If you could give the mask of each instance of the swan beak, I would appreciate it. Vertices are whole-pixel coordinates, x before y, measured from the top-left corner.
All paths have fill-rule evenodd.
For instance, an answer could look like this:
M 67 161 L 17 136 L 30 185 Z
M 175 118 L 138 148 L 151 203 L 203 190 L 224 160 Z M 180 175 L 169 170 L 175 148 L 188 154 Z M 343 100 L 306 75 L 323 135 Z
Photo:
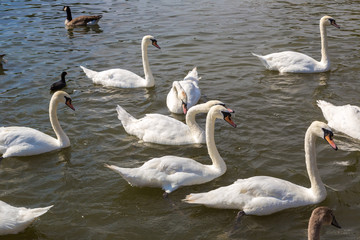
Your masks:
M 187 111 L 187 104 L 186 103 L 182 101 L 182 106 L 184 114 L 186 115 Z
M 159 45 L 158 46 L 157 41 L 152 41 L 152 45 L 159 49 L 161 49 Z
M 330 145 L 334 150 L 338 150 L 338 148 L 334 142 L 331 138 L 330 134 L 327 134 L 325 137 L 325 139 Z
M 235 113 L 235 111 L 229 108 L 226 109 L 230 112 L 228 113 Z
M 236 128 L 238 126 L 232 121 L 231 116 L 230 114 L 226 116 L 225 115 L 224 120 L 229 123 L 232 127 Z
M 334 215 L 333 217 L 333 221 L 332 219 L 331 225 L 332 225 L 338 228 L 342 228 L 341 227 L 337 221 L 336 220 Z
M 336 27 L 336 28 L 340 29 L 340 26 L 335 23 L 335 21 L 330 24 Z
M 72 104 L 70 100 L 67 100 L 65 104 L 70 108 L 75 111 L 75 109 Z

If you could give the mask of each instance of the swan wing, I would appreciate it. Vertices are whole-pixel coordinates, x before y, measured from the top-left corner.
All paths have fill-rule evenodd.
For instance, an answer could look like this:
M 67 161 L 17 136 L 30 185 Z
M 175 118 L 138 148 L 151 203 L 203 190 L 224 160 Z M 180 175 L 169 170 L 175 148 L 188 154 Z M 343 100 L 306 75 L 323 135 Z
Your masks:
M 26 127 L 0 127 L 0 150 L 4 157 L 17 156 L 23 156 L 34 155 L 54 150 L 60 147 L 60 144 L 58 140 L 50 136 L 35 129 L 30 128 Z
M 321 72 L 326 71 L 327 66 L 325 66 L 319 62 L 308 56 L 304 54 L 296 52 L 290 51 L 285 51 L 283 52 L 274 53 L 263 56 L 254 54 L 253 55 L 259 58 L 263 64 L 267 69 L 281 72 L 302 73 Z
M 188 195 L 184 200 L 185 202 L 197 204 L 202 204 L 207 206 L 216 208 L 239 209 L 243 210 L 246 214 L 253 215 L 266 215 L 288 208 L 314 203 L 312 195 L 309 189 L 303 187 L 281 179 L 263 176 L 257 176 L 246 179 L 240 179 L 228 186 L 223 187 L 204 193 L 197 193 Z
M 330 103 L 323 100 L 318 100 L 317 103 L 320 108 L 321 109 L 325 119 L 328 121 L 328 125 L 332 128 L 336 130 L 344 133 L 354 138 L 360 139 L 360 107 L 348 104 L 341 106 L 336 106 Z

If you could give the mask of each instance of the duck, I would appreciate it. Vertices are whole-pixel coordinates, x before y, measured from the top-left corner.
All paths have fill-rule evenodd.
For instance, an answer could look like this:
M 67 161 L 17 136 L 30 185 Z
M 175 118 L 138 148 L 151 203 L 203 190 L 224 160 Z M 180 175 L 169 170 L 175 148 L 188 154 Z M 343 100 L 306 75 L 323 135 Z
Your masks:
M 337 106 L 333 105 L 333 104 L 323 100 L 317 100 L 317 105 L 321 110 L 325 119 L 330 127 L 351 137 L 356 139 L 360 139 L 360 107 L 354 105 L 346 104 L 348 105 Z
M 102 17 L 102 15 L 92 16 L 80 16 L 73 19 L 72 16 L 71 11 L 69 6 L 64 6 L 62 11 L 66 11 L 67 15 L 65 22 L 65 25 L 68 26 L 83 26 L 96 25 Z
M 320 238 L 320 230 L 323 225 L 332 225 L 338 228 L 341 228 L 334 215 L 332 210 L 328 207 L 322 206 L 315 208 L 312 212 L 311 216 L 309 220 L 308 229 L 308 240 L 319 240 Z
M 236 127 L 236 124 L 232 121 L 231 116 L 232 111 L 221 105 L 214 105 L 208 112 L 206 120 L 206 142 L 209 155 L 212 161 L 212 165 L 205 165 L 189 158 L 174 156 L 165 156 L 158 158 L 154 158 L 146 162 L 141 166 L 137 168 L 124 168 L 113 165 L 104 164 L 105 166 L 121 175 L 130 185 L 140 187 L 150 187 L 161 188 L 165 191 L 163 195 L 165 197 L 180 187 L 205 183 L 210 181 L 222 175 L 226 172 L 226 165 L 219 153 L 216 147 L 214 137 L 214 127 L 216 119 L 222 119 L 229 123 L 231 126 Z
M 27 127 L 18 126 L 4 127 L 0 127 L 0 154 L 2 154 L 1 159 L 3 158 L 19 156 L 28 156 L 40 154 L 71 146 L 70 145 L 70 141 L 68 137 L 61 127 L 57 117 L 57 108 L 59 103 L 63 103 L 70 108 L 75 111 L 75 109 L 72 104 L 72 100 L 69 94 L 63 91 L 56 91 L 51 98 L 49 106 L 49 111 L 50 121 L 57 138 L 55 138 L 35 129 Z
M 331 67 L 330 61 L 328 53 L 328 48 L 326 27 L 331 25 L 339 29 L 341 28 L 336 23 L 335 19 L 330 16 L 323 16 L 320 20 L 321 49 L 321 62 L 317 61 L 309 56 L 301 53 L 290 51 L 286 51 L 274 53 L 263 56 L 252 53 L 254 56 L 258 57 L 264 66 L 269 70 L 278 71 L 281 73 L 317 73 L 329 71 Z
M 201 96 L 201 91 L 198 85 L 200 79 L 202 79 L 198 77 L 197 67 L 194 67 L 193 70 L 188 72 L 187 76 L 181 81 L 174 81 L 170 90 L 167 96 L 166 103 L 168 108 L 171 113 L 179 114 L 186 113 L 188 109 L 197 104 Z M 184 103 L 184 97 L 187 100 Z
M 8 204 L 0 200 L 0 235 L 16 234 L 24 230 L 37 218 L 44 214 L 53 207 L 53 205 L 41 208 L 31 208 L 33 209 L 22 207 L 15 207 Z
M 325 187 L 321 179 L 316 163 L 316 137 L 323 138 L 328 142 L 333 149 L 338 149 L 333 140 L 333 133 L 326 123 L 314 120 L 308 128 L 305 135 L 305 159 L 307 171 L 310 179 L 311 187 L 307 188 L 290 182 L 285 180 L 268 176 L 256 176 L 245 179 L 239 179 L 230 185 L 222 187 L 203 193 L 192 193 L 186 196 L 183 201 L 190 204 L 201 204 L 208 207 L 226 209 L 241 209 L 237 216 L 250 215 L 255 215 L 259 216 L 272 214 L 285 209 L 303 206 L 312 204 L 316 204 L 324 200 L 327 194 Z
M 50 88 L 51 91 L 55 91 L 60 90 L 65 87 L 66 87 L 66 84 L 65 77 L 67 74 L 67 72 L 62 72 L 61 76 L 61 80 L 58 81 L 52 84 Z
M 128 134 L 133 135 L 145 142 L 168 145 L 202 144 L 206 142 L 205 132 L 197 123 L 195 119 L 196 115 L 200 113 L 207 113 L 214 105 L 221 105 L 226 107 L 224 103 L 218 100 L 210 100 L 208 102 L 196 105 L 191 108 L 186 115 L 186 125 L 181 121 L 165 115 L 159 114 L 146 114 L 143 118 L 137 119 L 127 112 L 125 109 L 118 105 L 116 109 L 118 114 L 118 118 L 121 122 L 125 130 Z M 227 110 L 230 112 L 233 110 L 229 109 Z
M 132 88 L 148 87 L 152 87 L 156 84 L 150 68 L 148 59 L 147 50 L 150 44 L 159 49 L 161 49 L 154 37 L 150 35 L 147 35 L 143 37 L 141 45 L 142 53 L 142 59 L 145 77 L 144 78 L 130 71 L 122 69 L 111 69 L 99 72 L 94 71 L 86 68 L 82 66 L 80 66 L 86 74 L 88 78 L 92 79 L 94 84 L 100 84 L 107 87 Z

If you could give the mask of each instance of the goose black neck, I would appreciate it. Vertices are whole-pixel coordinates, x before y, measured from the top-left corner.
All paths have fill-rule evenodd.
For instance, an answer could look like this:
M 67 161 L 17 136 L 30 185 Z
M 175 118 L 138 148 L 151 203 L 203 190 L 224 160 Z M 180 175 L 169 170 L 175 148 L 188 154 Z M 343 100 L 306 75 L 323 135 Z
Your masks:
M 71 11 L 69 7 L 68 6 L 66 7 L 67 19 L 69 21 L 73 20 L 72 19 Z

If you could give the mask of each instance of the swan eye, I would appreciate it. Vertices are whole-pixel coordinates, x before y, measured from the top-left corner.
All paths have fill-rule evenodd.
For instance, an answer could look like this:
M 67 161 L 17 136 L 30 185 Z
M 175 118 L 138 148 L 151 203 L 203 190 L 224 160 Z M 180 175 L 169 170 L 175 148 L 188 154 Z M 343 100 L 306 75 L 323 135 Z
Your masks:
M 323 128 L 322 131 L 323 129 L 324 135 L 324 140 L 326 136 L 329 136 L 330 140 L 334 139 L 333 138 L 333 132 L 329 130 Z

